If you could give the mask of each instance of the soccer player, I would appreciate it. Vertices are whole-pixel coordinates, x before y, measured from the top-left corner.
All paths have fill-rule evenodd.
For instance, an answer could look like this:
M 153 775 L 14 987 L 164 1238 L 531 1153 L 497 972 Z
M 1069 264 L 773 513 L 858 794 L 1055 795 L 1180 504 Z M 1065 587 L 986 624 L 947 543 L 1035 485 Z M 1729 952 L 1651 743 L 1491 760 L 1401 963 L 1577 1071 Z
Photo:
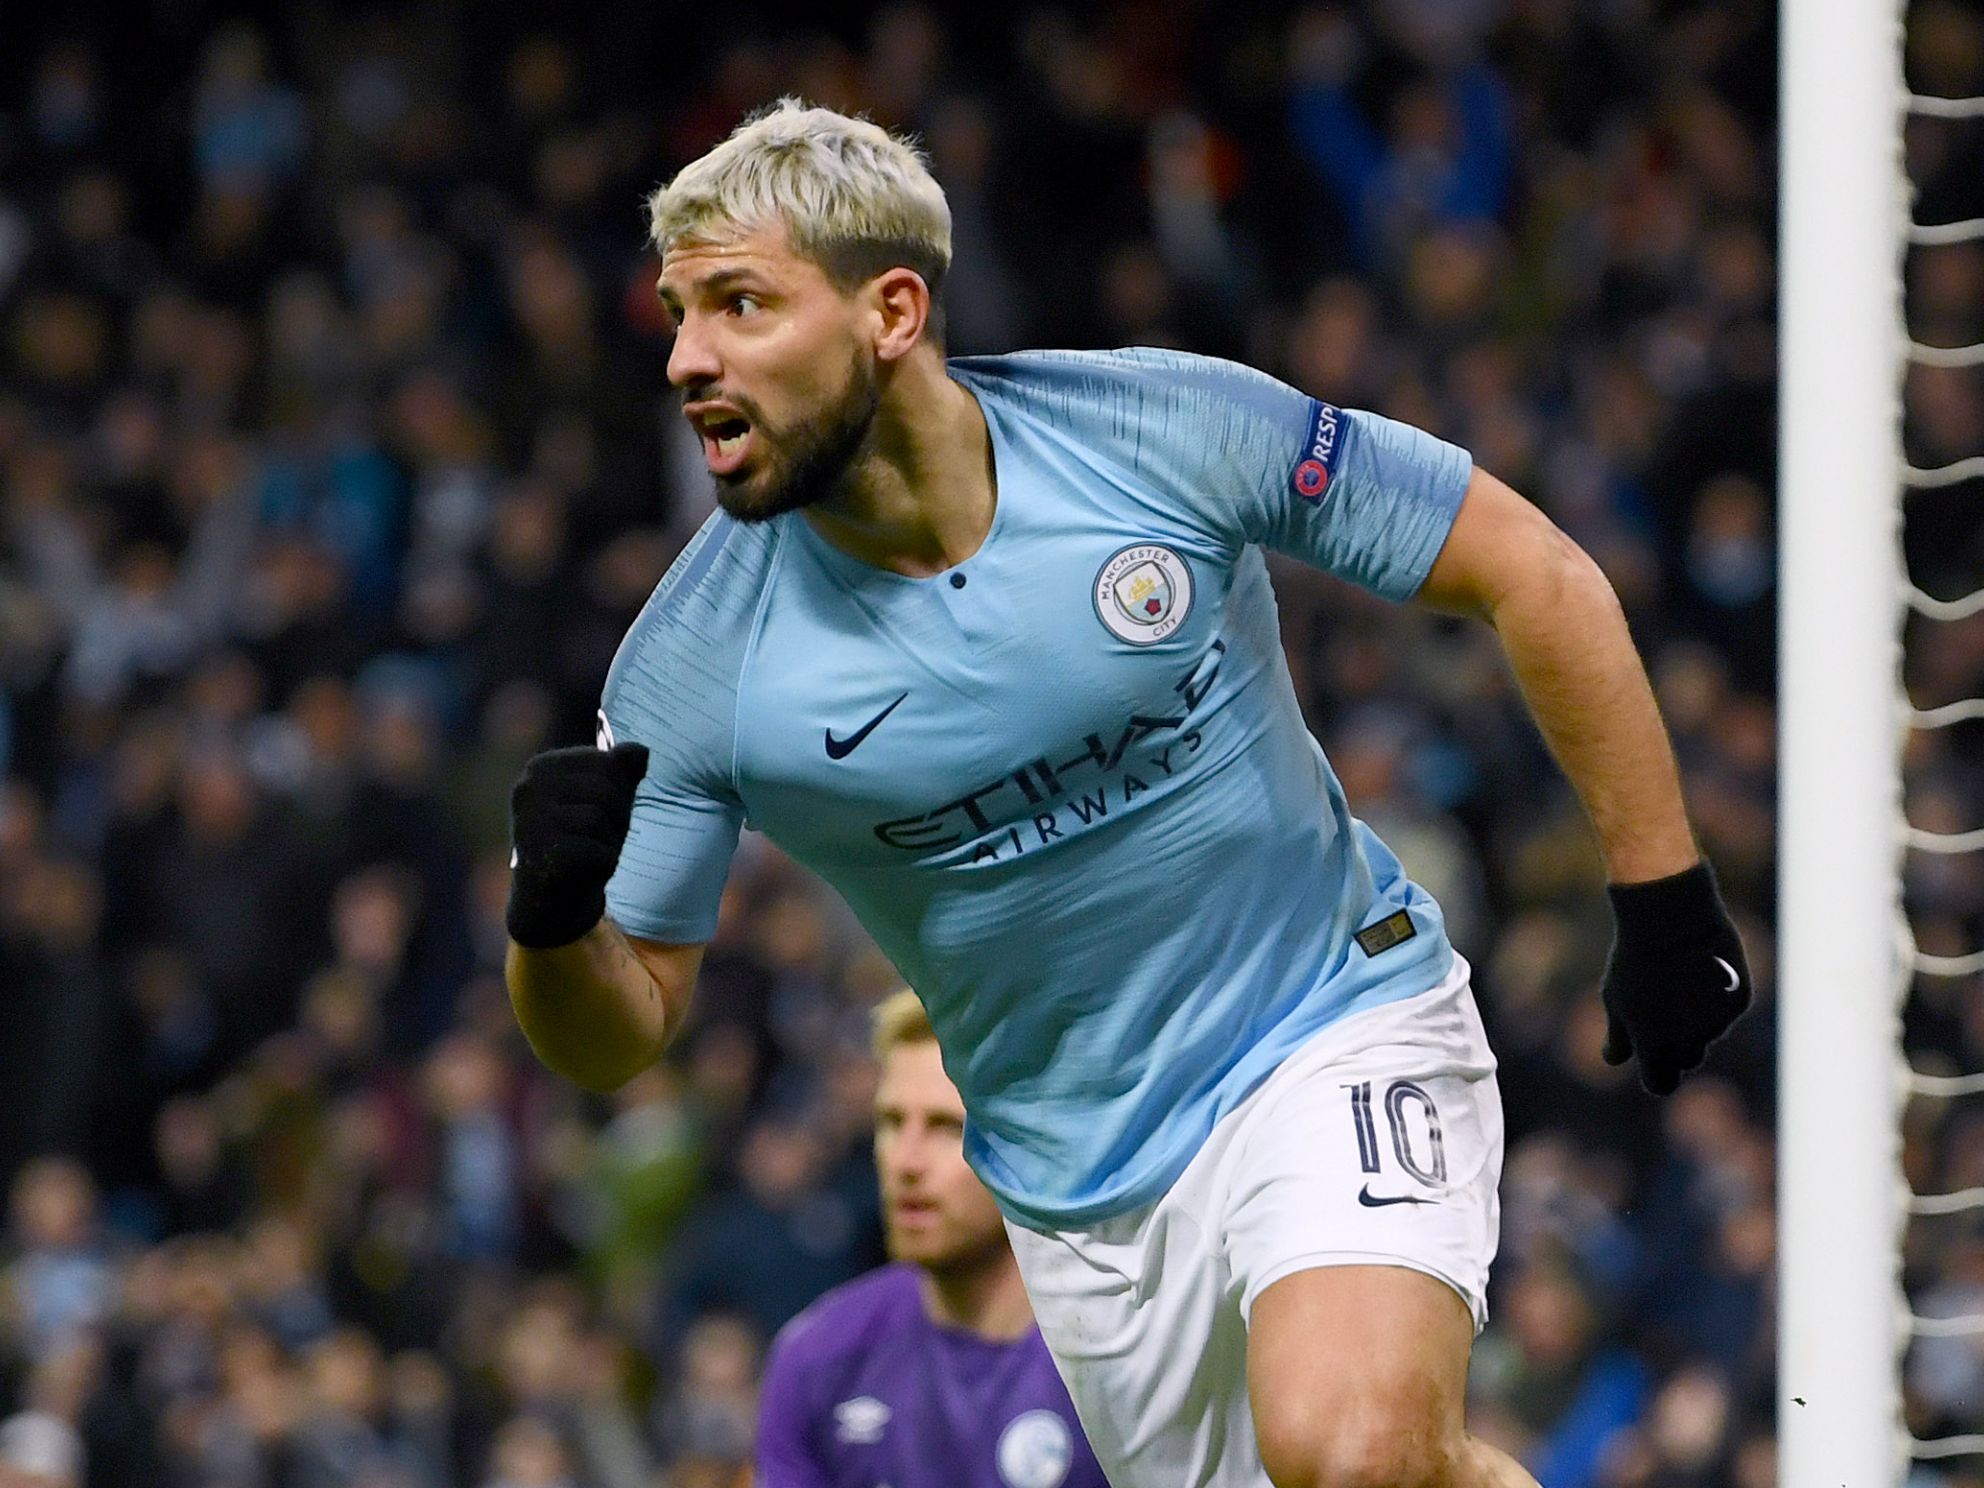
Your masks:
M 1612 883 L 1616 931 L 1605 983 L 1609 1060 L 1636 1058 L 1649 1089 L 1670 1091 L 1749 1001 L 1744 953 L 1688 826 L 1671 748 L 1615 596 L 1596 566 L 1533 506 L 1454 447 L 1397 422 L 1324 404 L 1237 365 L 1173 352 L 1036 353 L 946 362 L 937 297 L 949 257 L 949 211 L 916 152 L 870 124 L 787 102 L 750 121 L 650 199 L 662 298 L 677 326 L 669 363 L 724 507 L 690 542 L 628 634 L 606 680 L 599 749 L 554 751 L 532 761 L 514 792 L 509 987 L 522 1027 L 549 1066 L 592 1088 L 613 1088 L 656 1058 L 683 1017 L 739 828 L 747 820 L 835 886 L 923 1000 L 967 1114 L 963 1150 L 1000 1205 L 1037 1318 L 1103 1469 L 1115 1485 L 1525 1485 L 1527 1473 L 1463 1429 L 1463 1384 L 1496 1235 L 1501 1123 L 1492 1056 L 1438 908 L 1350 811 L 1293 695 L 1261 548 L 1274 548 L 1389 598 L 1479 617 L 1493 625 L 1539 727 L 1588 812 Z
M 1034 1320 L 998 1209 L 963 1157 L 963 1101 L 942 1068 L 933 1030 L 915 993 L 904 989 L 875 1010 L 875 1048 L 883 1069 L 877 1094 L 875 1146 L 889 1250 L 896 1263 L 827 1293 L 781 1331 L 769 1354 L 761 1400 L 756 1463 L 758 1488 L 870 1488 L 879 1483 L 954 1488 L 1108 1488 Z

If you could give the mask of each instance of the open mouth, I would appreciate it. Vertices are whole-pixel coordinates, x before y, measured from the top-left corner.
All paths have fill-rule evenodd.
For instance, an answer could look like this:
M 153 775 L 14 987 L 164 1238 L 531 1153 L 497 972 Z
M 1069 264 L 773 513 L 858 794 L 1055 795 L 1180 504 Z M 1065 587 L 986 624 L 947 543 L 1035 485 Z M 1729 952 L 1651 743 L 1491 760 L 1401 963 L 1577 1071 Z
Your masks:
M 742 466 L 747 455 L 752 427 L 748 420 L 737 414 L 723 410 L 701 417 L 696 421 L 705 446 L 706 461 L 712 473 L 722 476 L 733 473 Z

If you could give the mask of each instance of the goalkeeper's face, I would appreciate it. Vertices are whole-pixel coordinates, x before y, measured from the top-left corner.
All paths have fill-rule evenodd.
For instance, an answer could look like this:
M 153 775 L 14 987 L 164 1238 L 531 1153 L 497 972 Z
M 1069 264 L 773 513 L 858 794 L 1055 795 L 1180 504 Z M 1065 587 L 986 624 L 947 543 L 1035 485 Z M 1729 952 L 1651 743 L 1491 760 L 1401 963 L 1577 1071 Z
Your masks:
M 961 1146 L 965 1107 L 943 1068 L 937 1044 L 926 1040 L 898 1044 L 887 1054 L 876 1098 L 876 1154 L 888 1247 L 892 1258 L 915 1263 L 935 1273 L 957 1273 L 1004 1261 L 1008 1243 L 996 1204 L 965 1160 Z
M 677 328 L 667 376 L 682 393 L 685 416 L 700 439 L 724 509 L 741 521 L 759 521 L 827 499 L 836 493 L 869 439 L 880 401 L 874 354 L 863 342 L 863 298 L 840 291 L 818 265 L 792 251 L 782 231 L 762 231 L 723 240 L 680 243 L 665 256 L 658 290 Z

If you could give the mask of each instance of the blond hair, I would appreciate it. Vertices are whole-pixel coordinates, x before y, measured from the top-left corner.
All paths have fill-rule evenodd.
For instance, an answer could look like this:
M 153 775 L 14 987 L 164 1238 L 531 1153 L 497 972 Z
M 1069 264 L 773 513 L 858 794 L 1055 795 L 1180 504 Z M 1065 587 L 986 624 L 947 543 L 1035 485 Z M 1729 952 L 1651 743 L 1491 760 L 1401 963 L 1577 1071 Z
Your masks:
M 727 139 L 690 164 L 647 199 L 652 242 L 662 255 L 684 242 L 715 242 L 782 225 L 795 252 L 817 264 L 840 291 L 849 292 L 890 267 L 908 267 L 924 278 L 935 300 L 951 260 L 951 217 L 946 199 L 917 146 L 864 118 L 852 117 L 787 97 L 747 118 Z
M 921 1001 L 913 990 L 904 987 L 879 1003 L 872 1011 L 873 1047 L 876 1059 L 884 1061 L 895 1048 L 904 1044 L 935 1041 L 936 1035 Z

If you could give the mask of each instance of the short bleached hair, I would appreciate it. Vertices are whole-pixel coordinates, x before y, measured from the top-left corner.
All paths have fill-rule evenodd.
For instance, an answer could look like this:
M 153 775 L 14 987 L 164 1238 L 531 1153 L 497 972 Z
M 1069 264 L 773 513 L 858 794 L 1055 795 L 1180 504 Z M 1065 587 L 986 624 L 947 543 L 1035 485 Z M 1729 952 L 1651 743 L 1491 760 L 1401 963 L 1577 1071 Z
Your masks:
M 877 1060 L 885 1061 L 894 1049 L 904 1044 L 934 1042 L 936 1037 L 924 1006 L 914 990 L 904 987 L 879 1003 L 872 1011 L 873 1049 Z
M 747 118 L 726 140 L 686 167 L 648 198 L 651 240 L 662 256 L 681 243 L 724 242 L 755 231 L 784 226 L 793 251 L 817 264 L 844 294 L 890 268 L 908 267 L 924 279 L 935 302 L 951 260 L 951 214 L 943 193 L 918 146 L 863 118 L 848 116 L 787 97 Z

